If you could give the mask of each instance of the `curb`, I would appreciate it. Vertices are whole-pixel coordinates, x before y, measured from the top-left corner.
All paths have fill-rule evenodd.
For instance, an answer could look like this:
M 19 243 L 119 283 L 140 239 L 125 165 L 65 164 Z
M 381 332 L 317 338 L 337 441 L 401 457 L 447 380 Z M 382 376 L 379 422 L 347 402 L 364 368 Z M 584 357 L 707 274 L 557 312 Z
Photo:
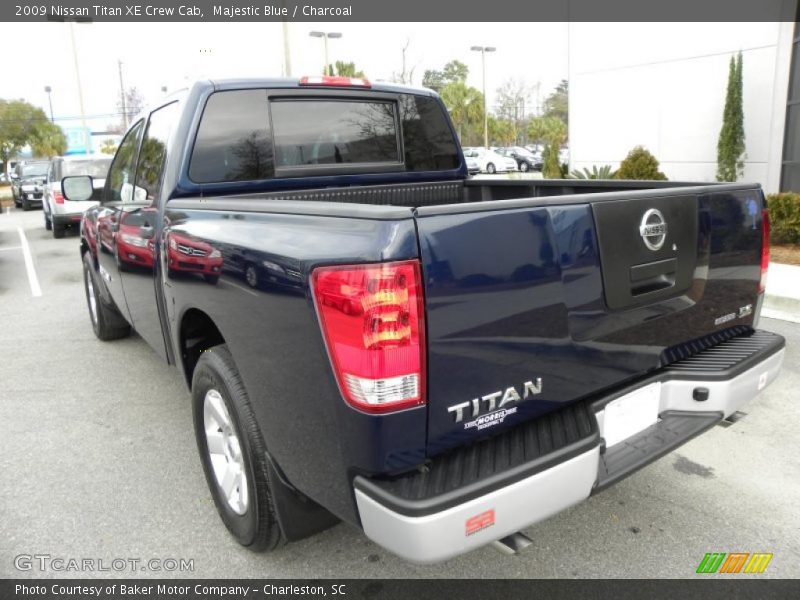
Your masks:
M 767 294 L 764 299 L 762 307 L 761 316 L 768 318 L 772 318 L 796 323 L 800 323 L 800 298 L 795 298 L 783 296 L 779 296 Z

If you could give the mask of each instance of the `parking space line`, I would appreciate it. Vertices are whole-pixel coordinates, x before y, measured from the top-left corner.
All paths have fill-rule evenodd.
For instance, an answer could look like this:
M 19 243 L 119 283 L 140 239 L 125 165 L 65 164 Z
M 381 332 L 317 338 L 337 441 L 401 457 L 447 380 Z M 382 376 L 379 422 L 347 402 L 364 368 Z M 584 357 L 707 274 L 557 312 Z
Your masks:
M 9 247 L 6 247 L 0 248 L 0 251 L 13 250 L 18 250 L 22 248 L 22 246 L 13 246 Z
M 39 297 L 43 295 L 39 284 L 38 278 L 33 263 L 32 257 L 26 236 L 22 227 L 18 226 L 17 228 L 19 235 L 25 264 L 31 292 L 34 297 Z
M 244 287 L 234 283 L 228 281 L 222 280 L 220 281 L 225 285 L 230 286 L 257 297 L 260 295 L 258 294 L 252 290 L 245 288 Z

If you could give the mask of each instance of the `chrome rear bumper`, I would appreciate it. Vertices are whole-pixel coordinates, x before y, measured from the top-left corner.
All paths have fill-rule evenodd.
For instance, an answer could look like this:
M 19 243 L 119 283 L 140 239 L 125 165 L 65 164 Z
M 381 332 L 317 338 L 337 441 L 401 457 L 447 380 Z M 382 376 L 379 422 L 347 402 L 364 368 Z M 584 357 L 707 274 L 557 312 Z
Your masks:
M 664 370 L 642 382 L 593 404 L 601 436 L 604 430 L 605 406 L 609 401 L 621 398 L 655 382 L 659 383 L 658 423 L 615 446 L 613 452 L 607 452 L 602 442 L 589 450 L 535 474 L 480 496 L 430 514 L 404 514 L 387 506 L 369 494 L 366 486 L 360 484 L 361 477 L 356 477 L 355 496 L 362 526 L 368 538 L 410 562 L 425 563 L 441 561 L 483 546 L 545 519 L 589 497 L 593 491 L 617 481 L 675 448 L 736 411 L 773 381 L 779 372 L 785 352 L 781 345 L 779 350 L 771 349 L 769 355 L 748 365 L 726 379 L 700 372 Z M 694 400 L 693 396 L 695 388 L 707 388 L 709 397 L 703 401 Z M 615 456 L 624 455 L 624 465 L 614 464 Z

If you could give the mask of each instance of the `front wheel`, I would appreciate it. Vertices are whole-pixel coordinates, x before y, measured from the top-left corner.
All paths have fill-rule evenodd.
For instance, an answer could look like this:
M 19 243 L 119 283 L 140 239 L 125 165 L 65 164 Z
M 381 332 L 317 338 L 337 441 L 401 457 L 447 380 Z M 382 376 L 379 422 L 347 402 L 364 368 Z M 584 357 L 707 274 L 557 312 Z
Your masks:
M 99 283 L 91 255 L 88 251 L 83 254 L 83 265 L 85 290 L 91 323 L 95 334 L 100 340 L 108 341 L 125 337 L 130 334 L 130 327 L 115 306 L 106 303 L 99 291 Z
M 493 163 L 489 163 L 487 166 L 487 173 L 491 174 L 495 174 L 496 172 L 496 168 L 494 164 Z
M 529 167 L 528 163 L 524 162 L 523 161 L 520 165 L 520 171 L 523 172 L 527 172 L 529 169 Z
M 192 396 L 194 423 L 199 453 L 209 488 L 219 514 L 228 529 L 240 544 L 254 551 L 272 550 L 284 541 L 274 509 L 273 495 L 269 480 L 266 447 L 241 379 L 232 357 L 225 344 L 203 352 L 194 371 L 192 382 Z

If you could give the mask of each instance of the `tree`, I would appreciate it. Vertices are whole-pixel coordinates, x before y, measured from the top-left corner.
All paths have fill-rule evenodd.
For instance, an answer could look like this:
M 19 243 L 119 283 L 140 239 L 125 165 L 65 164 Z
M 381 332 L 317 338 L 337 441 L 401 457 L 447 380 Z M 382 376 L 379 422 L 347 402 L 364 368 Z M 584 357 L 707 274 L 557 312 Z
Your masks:
M 43 110 L 32 105 L 22 100 L 13 100 L 9 101 L 0 99 L 0 160 L 4 163 L 7 176 L 9 160 L 17 156 L 24 146 L 42 141 L 50 137 L 47 133 L 52 133 L 51 127 L 55 127 L 48 119 Z
M 335 61 L 335 72 L 334 69 L 334 65 L 328 65 L 327 74 L 347 77 L 364 78 L 365 76 L 364 72 L 356 69 L 355 63 L 353 62 Z
M 515 122 L 509 119 L 503 119 L 490 116 L 488 120 L 489 137 L 491 141 L 495 142 L 501 146 L 508 146 L 512 145 L 516 142 L 518 131 Z
M 114 140 L 110 139 L 106 139 L 100 147 L 100 153 L 104 154 L 113 155 L 115 154 L 118 147 L 118 145 Z
M 515 131 L 518 132 L 525 132 L 526 109 L 530 107 L 530 88 L 521 81 L 510 79 L 504 82 L 502 86 L 497 89 L 496 94 L 496 98 L 497 106 L 495 112 L 498 118 L 513 122 Z M 517 141 L 515 136 L 514 143 Z
M 568 80 L 562 80 L 556 87 L 554 91 L 545 99 L 543 109 L 544 107 L 543 115 L 547 117 L 555 117 L 560 119 L 566 125 L 568 125 L 568 102 L 569 84 Z
M 726 98 L 723 116 L 723 122 L 718 141 L 718 152 L 717 181 L 736 181 L 739 176 L 743 175 L 745 144 L 742 77 L 742 54 L 740 51 L 737 56 L 730 59 Z
M 402 69 L 400 73 L 393 72 L 392 81 L 396 83 L 407 85 L 413 85 L 414 72 L 417 66 L 415 65 L 408 69 L 407 64 L 407 52 L 410 45 L 410 39 L 407 37 L 406 42 L 401 51 L 402 55 Z
M 462 81 L 447 83 L 440 92 L 443 101 L 458 132 L 459 140 L 463 140 L 464 131 L 469 126 L 482 121 L 483 117 L 483 96 L 477 89 L 468 86 Z
M 444 84 L 458 82 L 466 82 L 469 71 L 468 67 L 463 63 L 457 60 L 452 60 L 444 66 L 442 73 Z
M 445 86 L 452 83 L 465 83 L 468 75 L 469 69 L 465 64 L 457 60 L 452 60 L 446 64 L 442 70 L 427 70 L 424 72 L 422 85 L 440 93 Z
M 67 140 L 61 128 L 53 123 L 45 119 L 44 121 L 38 121 L 31 138 L 29 142 L 34 156 L 51 158 L 55 156 L 63 155 L 67 149 Z
M 616 176 L 618 179 L 639 180 L 667 180 L 666 176 L 659 170 L 659 162 L 649 151 L 642 146 L 637 146 L 628 153 L 626 158 L 622 162 Z
M 551 116 L 532 119 L 528 126 L 528 136 L 538 143 L 545 143 L 545 148 L 542 156 L 543 160 L 542 174 L 546 178 L 563 178 L 563 172 L 559 160 L 559 154 L 561 146 L 566 140 L 567 132 L 567 126 L 562 120 L 556 117 Z

